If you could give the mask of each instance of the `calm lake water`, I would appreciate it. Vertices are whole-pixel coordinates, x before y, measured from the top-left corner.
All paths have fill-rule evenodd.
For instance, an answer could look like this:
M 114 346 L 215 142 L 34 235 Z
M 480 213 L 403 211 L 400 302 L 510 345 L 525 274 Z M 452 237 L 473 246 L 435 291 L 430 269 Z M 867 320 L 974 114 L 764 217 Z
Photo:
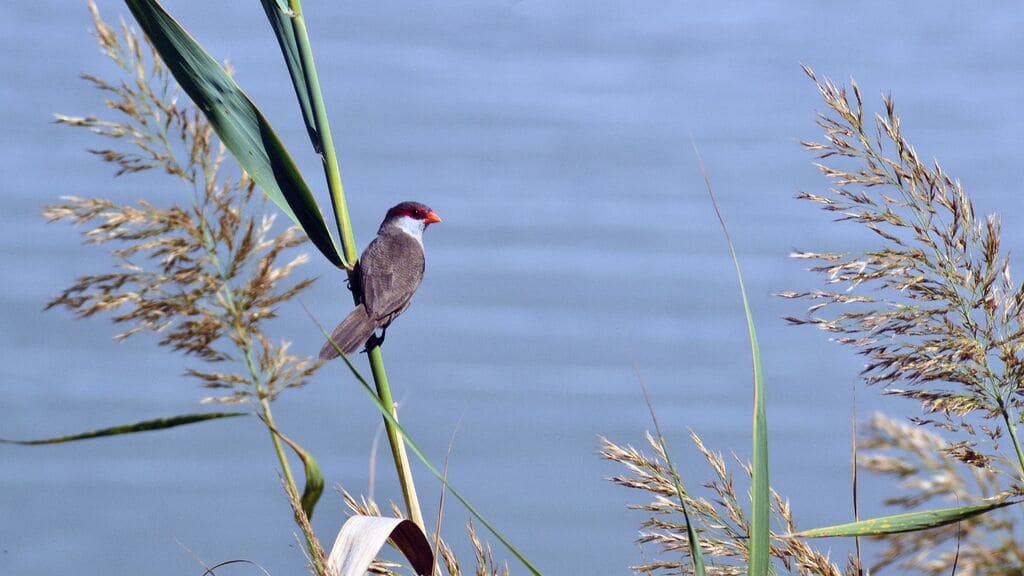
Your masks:
M 623 470 L 596 457 L 600 436 L 640 445 L 650 423 L 633 368 L 643 373 L 687 483 L 695 487 L 710 474 L 685 436 L 691 427 L 714 449 L 749 454 L 750 371 L 746 335 L 735 277 L 690 145 L 698 145 L 733 231 L 760 332 L 768 381 L 773 481 L 804 527 L 849 520 L 850 403 L 860 361 L 809 329 L 788 328 L 779 318 L 801 308 L 771 296 L 774 291 L 818 286 L 787 254 L 790 250 L 851 247 L 859 236 L 791 196 L 825 187 L 798 141 L 816 138 L 815 112 L 823 107 L 799 63 L 840 80 L 857 77 L 874 111 L 882 91 L 893 91 L 908 133 L 924 158 L 936 157 L 973 192 L 979 212 L 1002 212 L 1006 247 L 1024 246 L 1022 195 L 1024 9 L 1012 2 L 939 6 L 931 2 L 790 3 L 558 2 L 359 3 L 305 1 L 359 240 L 368 241 L 387 207 L 405 198 L 428 202 L 445 220 L 427 233 L 428 271 L 415 303 L 389 333 L 385 351 L 405 424 L 436 463 L 444 459 L 450 435 L 457 430 L 449 478 L 547 574 L 620 574 L 652 552 L 633 544 L 642 515 L 624 509 L 640 497 L 603 479 Z M 40 437 L 195 411 L 203 391 L 180 375 L 189 363 L 155 347 L 152 335 L 115 344 L 116 328 L 104 319 L 76 320 L 64 311 L 41 312 L 46 301 L 82 274 L 104 270 L 110 260 L 64 224 L 46 225 L 39 211 L 63 195 L 172 199 L 180 190 L 160 175 L 119 178 L 84 150 L 102 145 L 94 137 L 51 124 L 53 113 L 100 113 L 102 96 L 76 77 L 80 71 L 112 72 L 92 41 L 84 2 L 12 2 L 0 24 L 0 167 L 4 205 L 0 215 L 0 437 Z M 202 573 L 201 563 L 248 558 L 277 576 L 304 573 L 304 561 L 278 480 L 269 441 L 255 420 L 210 423 L 161 433 L 43 448 L 0 447 L 0 573 L 25 576 L 62 573 L 177 575 Z M 309 150 L 275 41 L 256 2 L 168 2 L 168 6 L 217 57 L 230 59 L 239 81 L 270 117 L 315 187 L 322 190 L 319 167 Z M 366 492 L 368 456 L 380 419 L 356 384 L 335 364 L 304 389 L 285 393 L 274 410 L 281 427 L 318 457 L 330 483 Z M 305 270 L 322 278 L 303 300 L 325 324 L 340 319 L 350 302 L 337 272 L 317 261 Z M 290 308 L 276 327 L 302 353 L 314 354 L 321 340 L 300 308 Z M 319 505 L 315 525 L 328 543 L 342 521 L 341 498 L 330 490 Z M 464 551 L 463 512 L 449 502 L 445 523 L 448 539 Z M 857 411 L 908 410 L 860 389 Z M 378 468 L 377 498 L 400 498 L 385 459 Z M 419 467 L 419 490 L 432 516 L 438 485 Z M 112 19 L 128 12 L 120 2 L 102 1 L 101 10 Z M 876 491 L 865 496 L 865 513 L 882 511 Z M 236 567 L 224 574 L 257 574 L 253 567 Z M 844 544 L 822 542 L 841 558 Z

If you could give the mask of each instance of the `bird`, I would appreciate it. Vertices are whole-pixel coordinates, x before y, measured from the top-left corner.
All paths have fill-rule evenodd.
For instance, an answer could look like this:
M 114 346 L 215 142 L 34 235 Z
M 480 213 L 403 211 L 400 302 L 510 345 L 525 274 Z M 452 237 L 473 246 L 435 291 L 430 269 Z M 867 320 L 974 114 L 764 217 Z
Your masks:
M 382 343 L 388 326 L 407 309 L 424 275 L 425 259 L 422 238 L 424 230 L 431 224 L 443 221 L 434 210 L 419 202 L 405 201 L 389 209 L 375 237 L 367 246 L 358 262 L 356 278 L 362 290 L 355 291 L 360 302 L 336 328 L 320 351 L 319 358 L 325 361 L 339 356 L 338 349 L 347 355 L 352 354 L 373 338 L 375 344 Z M 381 337 L 374 336 L 377 329 L 381 329 Z

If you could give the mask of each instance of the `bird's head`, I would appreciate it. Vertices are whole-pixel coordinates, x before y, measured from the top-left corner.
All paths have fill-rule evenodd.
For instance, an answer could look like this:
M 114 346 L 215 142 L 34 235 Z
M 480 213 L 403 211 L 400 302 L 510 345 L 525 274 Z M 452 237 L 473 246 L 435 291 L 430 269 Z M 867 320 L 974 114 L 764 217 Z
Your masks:
M 429 224 L 438 223 L 442 221 L 438 214 L 426 205 L 416 202 L 407 201 L 396 205 L 389 210 L 381 226 L 382 229 L 389 226 L 396 226 L 416 238 L 421 240 L 423 232 Z

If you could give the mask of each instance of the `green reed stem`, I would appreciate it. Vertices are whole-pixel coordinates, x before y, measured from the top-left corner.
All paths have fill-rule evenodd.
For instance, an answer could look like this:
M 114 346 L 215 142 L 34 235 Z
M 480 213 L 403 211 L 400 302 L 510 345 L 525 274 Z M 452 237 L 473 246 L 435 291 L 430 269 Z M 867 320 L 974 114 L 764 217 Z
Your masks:
M 262 384 L 255 367 L 249 347 L 245 347 L 244 352 L 258 396 L 264 422 L 270 434 L 290 495 L 298 496 L 299 492 L 282 443 L 276 431 L 276 425 L 273 419 L 268 399 L 264 392 Z M 321 563 L 316 552 L 317 543 L 313 540 L 314 536 L 306 531 L 300 518 L 296 518 L 296 523 L 302 528 L 311 560 L 313 563 L 315 575 L 325 575 L 325 568 Z M 296 509 L 296 514 L 304 513 L 301 507 Z
M 1018 479 L 1024 479 L 1024 451 L 1018 438 L 1016 425 L 1012 421 L 1007 407 L 1000 396 L 999 407 L 1017 455 L 1018 461 Z
M 425 530 L 425 526 L 407 456 L 405 444 L 399 432 L 389 419 L 385 418 L 386 430 L 402 491 L 406 501 L 407 509 L 410 518 Z M 380 347 L 375 345 L 367 351 L 370 361 L 372 374 L 375 384 L 378 396 L 393 418 L 397 423 L 397 413 L 390 389 Z
M 337 158 L 325 105 L 316 70 L 311 46 L 304 20 L 300 0 L 288 0 L 296 41 L 320 141 L 322 158 L 342 247 L 343 257 L 348 273 L 351 286 L 359 286 L 355 273 L 355 264 L 357 260 L 356 245 L 346 204 Z M 385 418 L 385 425 L 409 517 L 425 530 L 424 524 L 403 439 L 398 433 L 392 420 Z M 398 422 L 381 352 L 378 346 L 373 346 L 368 352 L 372 373 L 379 396 L 389 410 L 393 420 Z M 353 293 L 355 301 L 359 304 L 359 294 Z

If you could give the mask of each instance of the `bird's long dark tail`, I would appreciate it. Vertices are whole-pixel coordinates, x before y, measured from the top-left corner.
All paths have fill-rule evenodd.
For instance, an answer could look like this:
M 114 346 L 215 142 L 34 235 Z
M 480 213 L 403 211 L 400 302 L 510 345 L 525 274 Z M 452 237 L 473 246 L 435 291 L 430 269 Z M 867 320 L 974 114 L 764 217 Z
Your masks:
M 335 347 L 339 348 L 347 355 L 355 353 L 372 335 L 375 327 L 368 317 L 364 306 L 359 305 L 333 330 L 329 341 L 323 346 L 319 354 L 320 360 L 329 360 L 339 356 L 338 352 Z

